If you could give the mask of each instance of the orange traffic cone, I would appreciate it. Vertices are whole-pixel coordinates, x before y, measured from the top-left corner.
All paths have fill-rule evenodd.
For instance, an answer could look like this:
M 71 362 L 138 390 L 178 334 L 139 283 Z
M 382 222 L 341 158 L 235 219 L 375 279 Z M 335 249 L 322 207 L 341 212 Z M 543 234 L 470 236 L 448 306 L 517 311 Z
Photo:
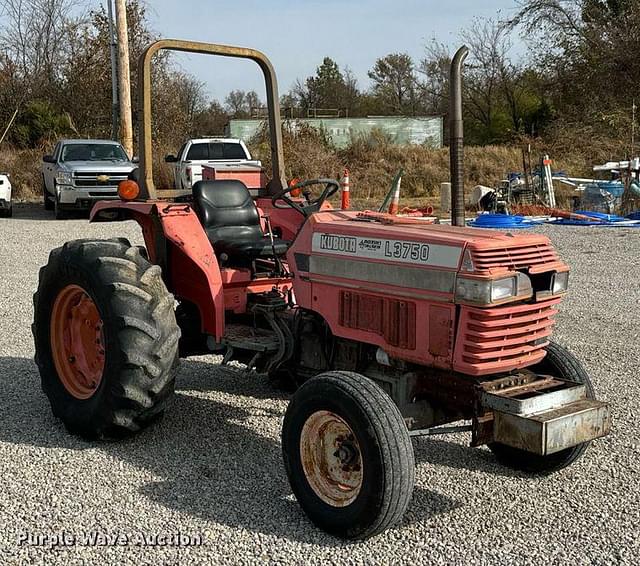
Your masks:
M 398 178 L 396 185 L 394 189 L 393 195 L 388 211 L 389 214 L 393 215 L 397 215 L 399 211 L 399 202 L 401 182 L 401 177 Z
M 341 210 L 348 210 L 350 207 L 350 197 L 349 174 L 349 170 L 345 168 L 343 173 L 343 177 L 341 181 Z

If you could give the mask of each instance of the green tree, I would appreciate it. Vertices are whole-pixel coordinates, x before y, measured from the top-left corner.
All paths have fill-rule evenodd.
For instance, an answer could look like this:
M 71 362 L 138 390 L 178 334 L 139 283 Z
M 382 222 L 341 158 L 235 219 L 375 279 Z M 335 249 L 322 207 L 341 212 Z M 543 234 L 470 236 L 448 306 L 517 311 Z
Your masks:
M 316 74 L 307 78 L 304 82 L 298 80 L 295 85 L 291 94 L 301 108 L 306 109 L 316 108 L 342 110 L 352 116 L 357 105 L 359 94 L 355 77 L 348 67 L 343 73 L 336 62 L 329 57 L 325 57 L 322 63 L 316 70 Z
M 373 84 L 372 94 L 379 99 L 383 107 L 393 114 L 402 114 L 415 115 L 417 107 L 416 87 L 417 83 L 413 61 L 407 53 L 393 53 L 376 60 L 374 67 L 367 73 Z
M 545 77 L 548 96 L 562 124 L 580 124 L 590 129 L 589 138 L 596 132 L 607 138 L 630 139 L 631 111 L 640 79 L 640 59 L 636 56 L 640 41 L 640 0 L 526 0 L 513 22 L 513 26 L 520 26 L 529 37 L 534 39 L 535 57 L 539 64 L 540 73 Z
M 20 146 L 27 147 L 37 147 L 45 144 L 49 144 L 58 137 L 73 133 L 73 126 L 68 114 L 58 112 L 47 101 L 34 101 L 28 103 L 17 121 L 14 138 Z

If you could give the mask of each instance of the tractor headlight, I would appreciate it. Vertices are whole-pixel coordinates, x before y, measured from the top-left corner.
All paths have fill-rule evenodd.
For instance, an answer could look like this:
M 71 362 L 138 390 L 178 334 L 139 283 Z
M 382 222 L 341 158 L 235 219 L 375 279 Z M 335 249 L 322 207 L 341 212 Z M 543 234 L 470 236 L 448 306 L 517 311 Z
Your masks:
M 491 302 L 496 302 L 508 298 L 517 296 L 517 277 L 510 277 L 508 278 L 496 280 L 491 282 Z
M 56 179 L 56 183 L 60 185 L 72 185 L 72 176 L 71 172 L 65 171 L 57 171 L 55 179 Z
M 518 274 L 503 278 L 492 280 L 488 280 L 468 278 L 459 276 L 456 281 L 456 301 L 487 305 L 504 302 L 514 298 L 523 298 L 531 296 L 532 292 L 531 281 L 525 274 L 519 273 Z
M 554 274 L 552 282 L 552 294 L 556 294 L 566 292 L 568 288 L 569 271 L 563 272 L 558 272 Z

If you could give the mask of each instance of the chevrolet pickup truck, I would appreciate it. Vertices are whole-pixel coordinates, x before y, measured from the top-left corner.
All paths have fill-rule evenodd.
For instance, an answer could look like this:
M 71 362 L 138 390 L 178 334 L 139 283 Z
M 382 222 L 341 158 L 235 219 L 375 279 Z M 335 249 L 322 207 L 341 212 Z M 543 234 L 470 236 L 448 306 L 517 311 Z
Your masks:
M 57 219 L 64 218 L 70 210 L 89 210 L 97 200 L 117 199 L 117 188 L 120 181 L 125 180 L 136 165 L 130 160 L 122 146 L 117 142 L 110 140 L 67 139 L 58 142 L 52 154 L 43 156 L 42 180 L 44 207 L 48 210 L 54 210 Z
M 262 166 L 260 161 L 253 160 L 244 142 L 240 139 L 222 138 L 202 138 L 188 140 L 180 149 L 176 155 L 169 155 L 165 156 L 165 162 L 173 164 L 174 170 L 174 185 L 176 189 L 184 190 L 189 189 L 198 181 L 202 179 L 202 168 L 206 166 L 221 171 L 237 170 L 240 166 L 243 170 L 254 169 L 259 172 Z

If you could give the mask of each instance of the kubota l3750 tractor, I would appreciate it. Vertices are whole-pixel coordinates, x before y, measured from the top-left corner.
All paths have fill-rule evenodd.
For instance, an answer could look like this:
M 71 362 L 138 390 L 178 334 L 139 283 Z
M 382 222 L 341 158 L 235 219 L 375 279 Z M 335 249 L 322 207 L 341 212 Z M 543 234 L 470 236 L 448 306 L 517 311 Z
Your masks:
M 319 179 L 288 186 L 284 179 L 276 76 L 267 58 L 256 50 L 162 39 L 147 48 L 140 61 L 141 173 L 118 189 L 122 200 L 97 203 L 91 215 L 92 221 L 136 220 L 142 228 L 145 246 L 137 248 L 124 239 L 72 241 L 51 252 L 48 264 L 41 269 L 33 327 L 37 363 L 53 411 L 72 432 L 92 439 L 139 431 L 163 411 L 173 392 L 179 357 L 212 352 L 245 363 L 248 368 L 286 380 L 297 387 L 283 419 L 282 441 L 285 469 L 296 498 L 315 525 L 341 537 L 366 538 L 400 521 L 410 500 L 414 482 L 414 457 L 410 436 L 458 430 L 470 430 L 472 446 L 487 444 L 504 465 L 544 474 L 570 465 L 584 452 L 588 442 L 609 432 L 609 406 L 596 400 L 588 375 L 570 352 L 549 340 L 558 306 L 567 289 L 569 271 L 546 237 L 423 224 L 415 220 L 331 209 L 326 200 L 339 188 L 335 181 Z M 254 200 L 241 180 L 200 181 L 188 192 L 155 189 L 151 167 L 150 60 L 160 48 L 250 58 L 258 63 L 266 78 L 272 151 L 272 180 Z

